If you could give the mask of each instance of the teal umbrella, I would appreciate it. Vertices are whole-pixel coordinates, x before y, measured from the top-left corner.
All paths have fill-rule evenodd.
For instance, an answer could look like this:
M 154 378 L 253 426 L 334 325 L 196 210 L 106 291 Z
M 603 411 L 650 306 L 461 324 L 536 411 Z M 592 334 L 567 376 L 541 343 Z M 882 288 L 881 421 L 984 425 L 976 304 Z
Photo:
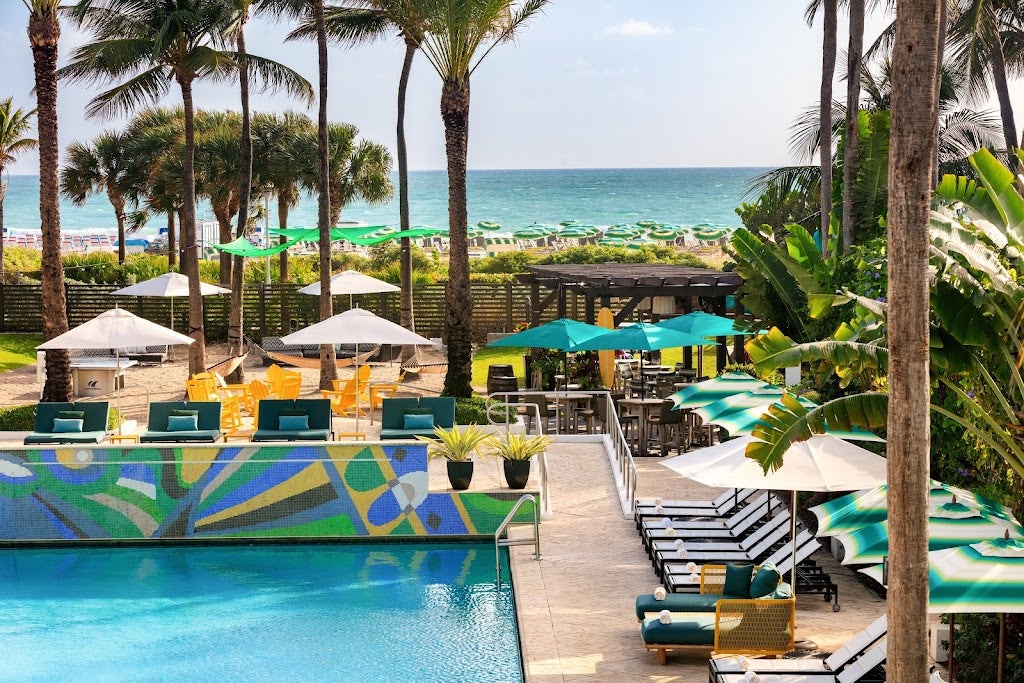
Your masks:
M 689 386 L 674 394 L 670 397 L 673 401 L 676 409 L 699 408 L 726 397 L 749 392 L 774 388 L 774 386 L 761 381 L 745 373 L 731 372 Z
M 730 336 L 746 333 L 742 330 L 736 328 L 732 319 L 700 311 L 696 311 L 663 320 L 656 324 L 662 327 L 685 332 L 695 335 L 705 337 Z
M 738 404 L 724 410 L 719 409 L 718 415 L 706 421 L 716 424 L 728 431 L 731 436 L 752 435 L 756 427 L 763 425 L 763 417 L 770 412 L 773 405 L 781 404 L 782 393 L 775 394 L 776 398 L 771 398 L 773 392 L 765 391 L 742 396 L 752 397 L 744 402 L 736 401 L 736 397 L 731 397 Z M 826 424 L 825 433 L 840 439 L 881 442 L 885 441 L 871 432 L 858 427 L 849 430 L 831 429 Z M 796 397 L 800 404 L 809 409 L 819 407 L 816 403 L 805 398 Z M 698 414 L 705 410 L 712 409 L 717 403 L 693 411 Z
M 494 342 L 488 343 L 489 346 L 542 348 L 558 350 L 564 352 L 574 350 L 577 345 L 595 337 L 602 335 L 609 331 L 605 328 L 569 319 L 562 318 L 500 339 Z M 566 381 L 568 384 L 568 364 L 567 355 L 563 355 Z

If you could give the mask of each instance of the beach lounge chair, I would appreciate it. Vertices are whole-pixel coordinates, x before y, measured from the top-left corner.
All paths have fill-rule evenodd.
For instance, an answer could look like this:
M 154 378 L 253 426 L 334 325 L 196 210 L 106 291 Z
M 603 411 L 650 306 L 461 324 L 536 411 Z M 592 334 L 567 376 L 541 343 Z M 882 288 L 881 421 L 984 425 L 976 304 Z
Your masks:
M 330 441 L 333 437 L 332 418 L 329 400 L 323 399 L 295 399 L 289 400 L 267 399 L 258 402 L 256 431 L 251 435 L 251 441 Z
M 657 518 L 649 517 L 642 520 L 640 526 L 640 530 L 664 526 L 664 519 L 671 519 L 675 528 L 727 528 L 734 529 L 745 525 L 747 520 L 750 516 L 781 507 L 779 499 L 767 492 L 763 492 L 755 497 L 748 498 L 746 502 L 734 508 L 724 516 L 719 516 L 712 512 L 698 512 L 694 514 L 664 514 Z
M 678 538 L 737 540 L 743 537 L 754 527 L 767 522 L 775 512 L 784 509 L 776 498 L 765 492 L 754 501 L 732 516 L 722 520 L 674 519 L 668 517 L 658 520 L 644 520 L 641 525 L 641 538 L 648 555 L 653 557 L 652 546 L 656 540 L 674 540 Z
M 826 671 L 817 671 L 780 673 L 762 664 L 772 660 L 749 660 L 752 671 L 764 680 L 766 676 L 772 676 L 770 680 L 780 683 L 883 683 L 887 678 L 881 667 L 886 658 L 887 640 L 883 638 L 870 648 L 854 661 L 850 663 L 837 673 Z M 719 673 L 711 680 L 715 683 L 746 683 L 750 680 L 746 671 Z M 782 663 L 800 660 L 773 660 Z
M 887 621 L 884 615 L 849 640 L 846 644 L 825 659 L 812 658 L 796 659 L 748 659 L 740 657 L 709 658 L 709 681 L 718 681 L 722 683 L 745 682 L 743 676 L 747 670 L 760 675 L 796 675 L 796 680 L 806 680 L 798 676 L 813 676 L 812 680 L 835 681 L 839 674 L 848 670 L 862 672 L 862 677 L 851 679 L 865 683 L 870 680 L 884 680 L 884 673 L 878 670 L 881 663 L 885 658 L 885 637 L 887 629 Z M 792 680 L 787 676 L 784 680 Z
M 109 410 L 109 402 L 55 402 L 38 404 L 33 431 L 24 438 L 24 445 L 43 444 L 77 444 L 99 443 L 108 436 Z
M 665 563 L 669 563 L 740 562 L 756 562 L 768 556 L 781 544 L 788 540 L 790 533 L 790 517 L 788 511 L 778 515 L 746 537 L 737 542 L 709 542 L 677 540 L 672 542 L 660 541 L 656 542 L 652 559 L 657 575 L 663 576 Z
M 222 437 L 221 425 L 222 415 L 222 406 L 220 402 L 212 401 L 179 401 L 175 402 L 155 402 L 150 404 L 148 414 L 147 431 L 139 436 L 140 443 L 177 442 L 197 442 L 214 443 Z
M 636 499 L 634 506 L 634 516 L 639 527 L 639 520 L 646 517 L 660 517 L 678 515 L 689 515 L 696 516 L 706 512 L 708 515 L 724 516 L 731 512 L 738 504 L 747 500 L 758 489 L 737 489 L 733 488 L 726 491 L 715 499 L 706 501 L 692 500 Z

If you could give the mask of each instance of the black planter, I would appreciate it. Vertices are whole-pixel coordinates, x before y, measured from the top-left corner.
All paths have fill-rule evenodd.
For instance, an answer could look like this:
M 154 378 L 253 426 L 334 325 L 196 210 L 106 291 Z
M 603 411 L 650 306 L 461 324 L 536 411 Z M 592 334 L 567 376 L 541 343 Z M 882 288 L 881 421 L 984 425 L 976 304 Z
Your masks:
M 530 475 L 531 460 L 503 460 L 504 475 L 509 488 L 514 489 L 525 489 Z
M 457 490 L 466 490 L 470 485 L 472 479 L 474 462 L 470 461 L 458 462 L 460 461 L 447 461 L 447 470 L 448 476 L 452 489 Z

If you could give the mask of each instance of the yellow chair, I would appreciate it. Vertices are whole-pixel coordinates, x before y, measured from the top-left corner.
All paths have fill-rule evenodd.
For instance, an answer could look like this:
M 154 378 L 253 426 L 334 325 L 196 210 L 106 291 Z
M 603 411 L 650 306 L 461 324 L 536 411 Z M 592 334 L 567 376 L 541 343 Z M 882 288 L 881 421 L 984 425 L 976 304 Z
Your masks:
M 399 386 L 400 378 L 397 383 L 375 384 L 370 388 L 370 405 L 371 409 L 382 409 L 383 398 L 394 398 Z
M 279 399 L 298 399 L 300 395 L 302 378 L 300 374 L 296 373 L 290 373 L 278 382 L 276 389 L 275 394 Z
M 341 389 L 336 391 L 330 390 L 321 390 L 322 397 L 330 400 L 330 405 L 333 412 L 338 415 L 344 417 L 352 417 L 356 415 L 365 416 L 366 414 L 357 404 L 358 395 L 356 388 L 355 380 L 349 380 Z

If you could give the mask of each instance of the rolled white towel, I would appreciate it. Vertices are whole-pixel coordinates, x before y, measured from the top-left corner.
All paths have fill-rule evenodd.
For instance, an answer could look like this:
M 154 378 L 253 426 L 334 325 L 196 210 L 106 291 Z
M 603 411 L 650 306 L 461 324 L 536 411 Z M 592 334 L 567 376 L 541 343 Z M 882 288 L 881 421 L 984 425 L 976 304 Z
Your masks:
M 667 610 L 661 610 L 659 614 L 658 618 L 660 622 L 664 624 L 668 624 L 672 623 L 672 618 L 671 613 Z
M 666 589 L 662 586 L 658 586 L 654 591 L 654 599 L 660 601 L 665 599 L 667 595 Z
M 751 664 L 750 660 L 745 657 L 741 655 L 736 658 L 737 664 L 740 670 L 746 671 L 751 669 Z
M 672 526 L 672 520 L 668 517 L 664 517 L 661 521 L 661 525 L 665 528 L 671 528 Z
M 660 505 L 656 505 L 654 509 L 655 513 L 656 513 L 660 514 L 665 512 L 665 508 L 662 505 L 658 504 Z
M 678 558 L 680 559 L 684 559 L 689 556 L 688 555 L 688 551 L 684 548 L 680 547 L 676 552 Z
M 747 670 L 743 676 L 744 680 L 750 683 L 762 683 L 761 677 L 755 672 L 751 670 Z
M 693 573 L 699 573 L 697 563 L 690 561 L 692 562 L 687 563 L 686 568 L 688 572 Z
M 676 539 L 673 543 L 676 549 L 681 549 L 683 548 L 685 544 L 683 540 L 681 539 Z
M 675 536 L 677 532 L 676 531 L 673 527 L 669 526 L 664 531 L 667 536 Z
M 694 573 L 690 573 L 689 578 L 690 582 L 694 584 L 699 584 L 701 579 L 700 574 Z
M 663 501 L 662 500 L 661 498 L 655 498 L 654 501 L 655 506 L 661 506 Z

